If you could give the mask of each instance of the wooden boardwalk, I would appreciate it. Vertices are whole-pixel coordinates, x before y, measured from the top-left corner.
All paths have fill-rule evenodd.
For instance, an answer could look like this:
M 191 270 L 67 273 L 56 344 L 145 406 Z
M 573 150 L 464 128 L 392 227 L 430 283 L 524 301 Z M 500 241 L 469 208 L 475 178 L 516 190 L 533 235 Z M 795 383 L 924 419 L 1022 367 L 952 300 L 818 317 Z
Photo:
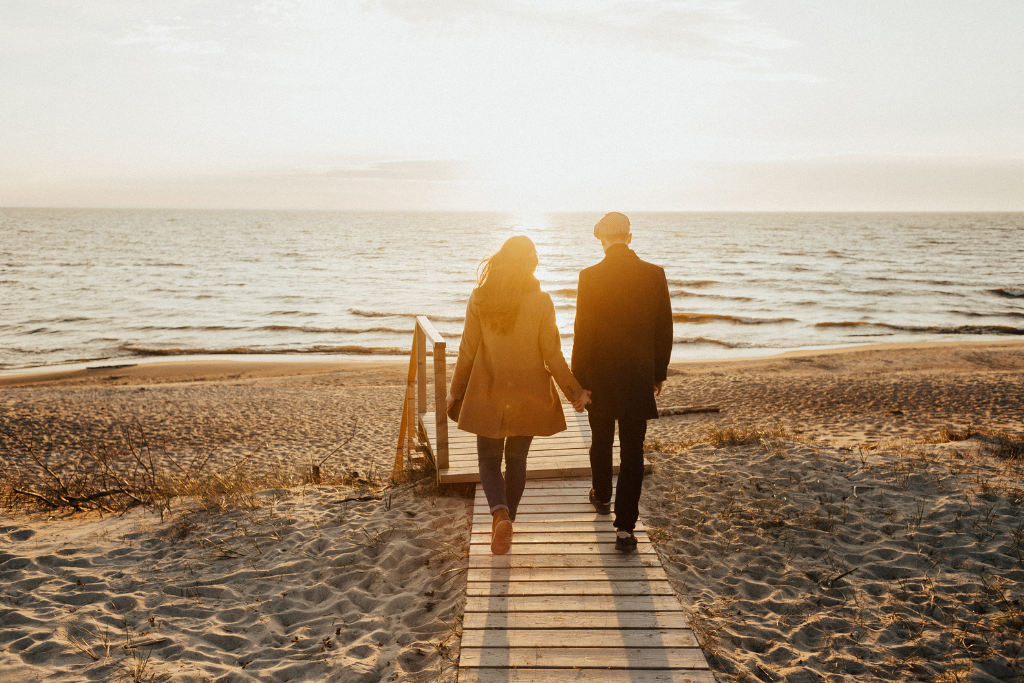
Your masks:
M 461 683 L 663 682 L 714 683 L 714 679 L 641 523 L 636 531 L 638 551 L 624 554 L 614 549 L 613 515 L 598 515 L 589 502 L 591 433 L 586 416 L 565 405 L 566 431 L 550 437 L 534 438 L 527 464 L 527 485 L 514 525 L 511 552 L 494 557 L 490 551 L 490 514 L 482 489 L 476 488 L 459 675 Z M 446 343 L 426 317 L 417 316 L 394 472 L 401 475 L 404 453 L 412 457 L 414 432 L 421 432 L 441 483 L 479 482 L 475 435 L 463 432 L 442 413 L 428 412 L 426 349 L 431 348 L 433 363 L 433 405 L 443 406 L 447 384 Z M 614 447 L 614 469 L 618 472 L 618 443 Z
M 589 448 L 591 441 L 591 431 L 586 413 L 578 413 L 569 405 L 562 405 L 568 430 L 552 436 L 535 438 L 531 446 L 528 462 L 527 478 L 562 478 L 590 476 Z M 441 463 L 438 467 L 438 483 L 479 482 L 477 458 L 476 435 L 458 429 L 455 422 L 448 420 L 449 439 L 447 468 Z M 436 424 L 435 413 L 429 412 L 419 415 L 419 425 L 426 435 L 434 463 L 439 461 L 433 455 L 436 450 Z M 618 472 L 618 441 L 616 436 L 614 448 L 614 471 Z
M 490 513 L 481 487 L 476 488 L 459 678 L 462 683 L 501 683 L 584 681 L 651 683 L 666 682 L 714 683 L 713 677 L 642 525 L 635 532 L 640 543 L 636 553 L 621 553 L 614 549 L 613 515 L 597 515 L 587 498 L 590 480 L 529 480 L 518 512 L 511 552 L 497 557 L 490 554 Z

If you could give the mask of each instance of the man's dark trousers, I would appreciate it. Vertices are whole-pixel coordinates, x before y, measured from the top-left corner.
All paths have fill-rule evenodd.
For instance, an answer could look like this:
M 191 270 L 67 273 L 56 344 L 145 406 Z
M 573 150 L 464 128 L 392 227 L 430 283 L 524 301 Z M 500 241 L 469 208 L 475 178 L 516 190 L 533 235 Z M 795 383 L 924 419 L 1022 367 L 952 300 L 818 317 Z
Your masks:
M 644 472 L 643 445 L 647 428 L 647 420 L 643 418 L 619 418 L 620 466 L 615 498 L 615 528 L 622 531 L 633 531 L 639 515 L 638 507 Z M 613 447 L 616 419 L 590 413 L 588 417 L 592 433 L 592 442 L 590 450 L 590 459 L 595 495 L 599 501 L 608 501 L 612 499 Z

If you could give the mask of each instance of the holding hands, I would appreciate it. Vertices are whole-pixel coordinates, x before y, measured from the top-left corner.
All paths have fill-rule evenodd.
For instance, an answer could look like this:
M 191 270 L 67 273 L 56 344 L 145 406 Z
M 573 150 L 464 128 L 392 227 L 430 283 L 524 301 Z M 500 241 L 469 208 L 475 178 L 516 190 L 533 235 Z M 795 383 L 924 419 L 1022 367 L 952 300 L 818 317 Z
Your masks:
M 584 412 L 586 406 L 592 403 L 591 396 L 591 392 L 588 390 L 583 390 L 577 400 L 572 403 L 575 410 L 580 413 Z

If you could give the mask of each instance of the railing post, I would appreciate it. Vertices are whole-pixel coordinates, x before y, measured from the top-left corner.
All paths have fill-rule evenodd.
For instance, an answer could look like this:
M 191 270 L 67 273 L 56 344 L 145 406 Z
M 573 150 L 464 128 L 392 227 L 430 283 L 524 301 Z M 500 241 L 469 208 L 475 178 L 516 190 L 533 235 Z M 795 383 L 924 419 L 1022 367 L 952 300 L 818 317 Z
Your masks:
M 449 468 L 449 446 L 448 419 L 446 409 L 447 384 L 446 369 L 446 344 L 443 340 L 434 342 L 433 347 L 435 398 L 435 410 L 437 442 L 436 449 L 437 468 L 439 472 Z
M 415 345 L 417 364 L 417 415 L 424 415 L 427 411 L 427 385 L 428 377 L 426 369 L 426 337 L 425 332 L 417 319 L 415 330 Z
M 415 388 L 417 369 L 417 365 L 415 361 L 419 339 L 418 334 L 414 334 L 413 345 L 411 352 L 409 373 L 406 390 L 404 411 L 406 415 L 405 450 L 411 463 L 414 447 L 414 435 L 417 429 L 417 416 L 415 410 Z
M 416 369 L 423 380 L 416 388 L 416 394 L 419 401 L 419 412 L 412 417 L 417 420 L 426 412 L 427 397 L 426 384 L 426 361 L 425 354 L 428 343 L 432 348 L 434 371 L 434 406 L 436 431 L 434 443 L 429 445 L 440 479 L 441 472 L 449 468 L 449 443 L 448 420 L 446 411 L 447 379 L 446 356 L 446 343 L 426 316 L 417 316 L 414 337 L 414 348 L 410 360 L 410 378 Z M 410 383 L 409 394 L 411 395 L 413 388 Z

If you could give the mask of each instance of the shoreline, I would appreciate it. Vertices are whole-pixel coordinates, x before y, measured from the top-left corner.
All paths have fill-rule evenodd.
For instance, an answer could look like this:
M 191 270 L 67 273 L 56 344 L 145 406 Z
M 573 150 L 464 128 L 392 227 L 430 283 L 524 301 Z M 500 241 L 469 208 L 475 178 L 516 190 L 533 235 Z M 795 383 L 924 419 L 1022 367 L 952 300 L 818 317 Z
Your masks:
M 88 383 L 92 380 L 109 380 L 112 373 L 131 382 L 155 381 L 160 382 L 230 379 L 244 378 L 249 379 L 311 375 L 338 372 L 404 372 L 408 367 L 408 359 L 404 357 L 343 357 L 323 355 L 313 357 L 303 354 L 266 354 L 258 356 L 226 354 L 220 355 L 103 359 L 62 364 L 0 370 L 0 387 L 10 387 L 69 382 L 77 384 Z M 822 348 L 805 348 L 764 355 L 728 358 L 673 360 L 669 369 L 680 370 L 697 366 L 733 366 L 791 359 L 866 353 L 913 351 L 932 349 L 968 348 L 975 349 L 1024 347 L 1024 339 L 999 340 L 908 342 L 896 342 Z M 448 365 L 454 365 L 455 356 L 449 356 Z

